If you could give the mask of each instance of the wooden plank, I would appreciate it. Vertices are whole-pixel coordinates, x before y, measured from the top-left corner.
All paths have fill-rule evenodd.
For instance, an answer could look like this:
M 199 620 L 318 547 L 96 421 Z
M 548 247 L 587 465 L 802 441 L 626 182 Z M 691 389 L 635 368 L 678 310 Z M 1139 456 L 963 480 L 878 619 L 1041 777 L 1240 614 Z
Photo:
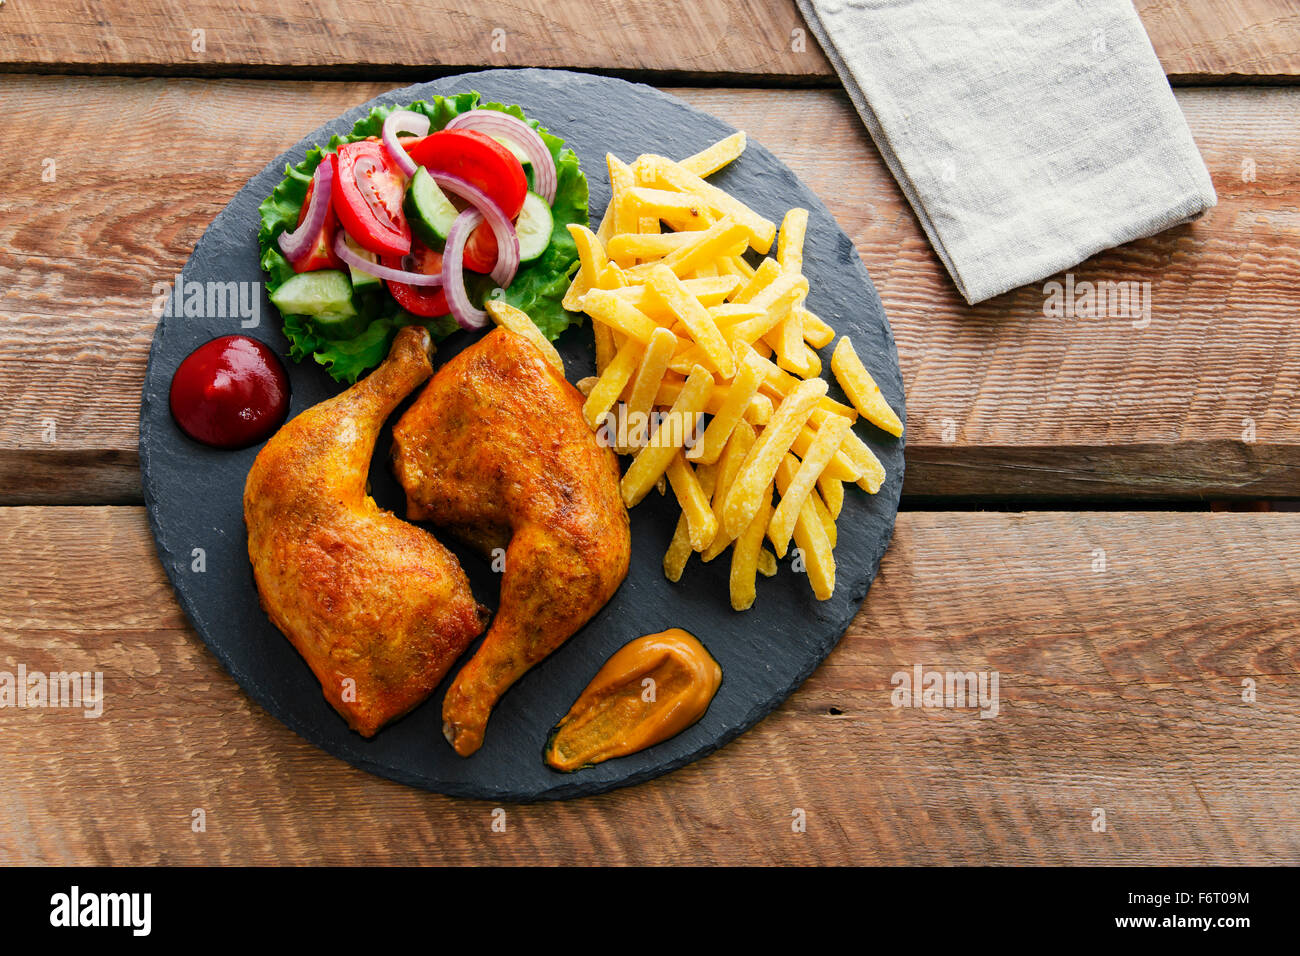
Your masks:
M 506 833 L 490 832 L 492 805 L 428 795 L 368 776 L 312 748 L 250 702 L 190 631 L 169 592 L 140 509 L 130 508 L 0 508 L 0 670 L 101 670 L 108 690 L 100 719 L 69 710 L 0 709 L 0 863 L 702 863 L 1263 864 L 1300 860 L 1300 656 L 1300 514 L 904 513 L 866 607 L 827 662 L 776 713 L 718 754 L 650 784 L 574 803 L 508 807 Z M 893 708 L 894 675 L 918 664 L 929 670 L 998 671 L 999 711 L 989 720 L 972 710 Z M 193 809 L 206 811 L 206 833 L 190 829 Z M 791 832 L 795 809 L 806 811 L 807 833 Z M 1106 832 L 1092 831 L 1094 807 L 1106 811 Z M 1245 679 L 1256 681 L 1257 701 L 1242 701 Z
M 139 75 L 268 75 L 330 78 L 418 77 L 488 66 L 568 67 L 663 75 L 750 77 L 757 81 L 834 83 L 834 73 L 791 0 L 719 0 L 674 4 L 643 0 L 480 0 L 474 4 L 409 0 L 339 0 L 293 5 L 237 0 L 142 0 L 127 5 L 102 0 L 16 0 L 6 5 L 0 44 L 0 71 L 127 73 Z M 1297 38 L 1300 14 L 1288 0 L 1137 0 L 1135 4 L 1167 73 L 1174 82 L 1202 82 L 1228 79 L 1293 80 L 1300 72 Z M 201 49 L 197 49 L 195 30 L 203 30 Z
M 776 152 L 820 194 L 854 241 L 882 296 L 899 344 L 909 410 L 907 494 L 931 496 L 1152 498 L 1294 496 L 1300 484 L 1300 421 L 1293 396 L 1300 390 L 1300 291 L 1293 278 L 1300 269 L 1300 161 L 1291 145 L 1300 122 L 1300 89 L 1180 90 L 1179 98 L 1218 188 L 1220 204 L 1202 220 L 1095 257 L 1072 271 L 1078 281 L 1151 282 L 1152 321 L 1144 330 L 1128 319 L 1045 319 L 1042 287 L 1026 287 L 972 309 L 963 304 L 845 98 L 832 91 L 682 90 L 678 95 L 740 127 Z M 149 309 L 153 282 L 172 279 L 213 217 L 248 177 L 317 124 L 386 89 L 386 84 L 9 77 L 0 81 L 12 135 L 25 149 L 0 201 L 0 448 L 0 500 L 12 503 L 138 503 L 136 443 L 139 397 L 154 321 Z M 42 182 L 45 156 L 56 161 L 57 183 Z M 102 115 L 136 117 L 136 123 L 102 124 Z
M 1134 4 L 1171 82 L 1176 83 L 1198 83 L 1246 80 L 1265 82 L 1293 82 L 1300 74 L 1300 7 L 1290 0 L 1134 0 Z
M 473 4 L 443 0 L 336 0 L 290 5 L 262 0 L 144 0 L 129 4 L 111 4 L 102 0 L 44 0 L 38 5 L 12 2 L 3 10 L 6 31 L 0 37 L 0 71 L 129 73 L 151 75 L 268 75 L 329 78 L 390 76 L 422 78 L 468 69 L 516 66 L 560 67 L 709 76 L 750 76 L 774 83 L 808 78 L 827 83 L 834 74 L 792 0 L 712 0 L 708 2 L 666 3 L 651 0 L 476 0 Z M 196 50 L 195 30 L 202 30 L 202 51 Z

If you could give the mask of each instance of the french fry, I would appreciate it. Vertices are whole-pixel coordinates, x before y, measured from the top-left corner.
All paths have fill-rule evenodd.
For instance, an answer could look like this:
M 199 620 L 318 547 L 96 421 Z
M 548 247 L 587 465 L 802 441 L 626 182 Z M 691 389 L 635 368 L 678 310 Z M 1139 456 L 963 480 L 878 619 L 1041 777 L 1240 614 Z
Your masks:
M 769 251 L 776 233 L 776 225 L 763 217 L 739 200 L 685 169 L 681 165 L 663 157 L 653 156 L 658 184 L 693 194 L 698 197 L 715 214 L 721 217 L 729 217 L 742 224 L 748 236 L 749 245 L 762 255 Z
M 753 298 L 770 285 L 781 276 L 782 271 L 777 261 L 766 257 L 754 271 L 747 283 L 741 286 L 732 297 L 731 301 L 738 303 L 750 302 Z
M 636 233 L 619 234 L 610 239 L 607 250 L 609 257 L 625 268 L 642 259 L 661 259 L 677 249 L 687 245 L 695 239 L 690 232 L 673 232 L 648 234 Z
M 702 551 L 713 539 L 717 530 L 717 521 L 710 507 L 709 502 L 694 471 L 688 463 L 682 451 L 678 449 L 670 460 L 667 470 L 667 478 L 687 520 L 689 541 L 693 551 Z
M 812 360 L 816 356 L 805 346 L 802 319 L 797 308 L 793 307 L 775 330 L 779 342 L 774 344 L 779 367 L 805 378 L 815 377 L 817 369 Z
M 671 220 L 675 223 L 684 223 L 687 231 L 704 227 L 712 223 L 713 219 L 704 203 L 695 194 L 639 186 L 629 189 L 628 198 L 640 217 L 651 217 L 656 220 Z M 682 228 L 675 224 L 674 228 Z
M 678 317 L 707 356 L 709 365 L 726 379 L 736 375 L 735 357 L 709 312 L 685 289 L 675 274 L 663 264 L 651 270 L 646 283 Z
M 659 325 L 643 313 L 614 292 L 609 290 L 593 289 L 583 296 L 580 303 L 582 309 L 590 315 L 594 320 L 610 326 L 616 331 L 644 344 L 648 343 Z
M 593 287 L 592 283 L 584 275 L 580 268 L 574 276 L 566 293 L 562 300 L 562 306 L 569 311 L 580 311 L 579 301 L 583 295 Z M 614 234 L 612 210 L 608 208 L 595 234 L 602 246 Z
M 717 305 L 706 306 L 710 314 L 720 329 L 724 329 L 740 322 L 755 318 L 763 314 L 763 310 L 749 303 L 733 303 L 725 302 Z
M 835 584 L 835 564 L 830 543 L 823 524 L 819 519 L 811 500 L 806 500 L 796 521 L 793 538 L 800 553 L 800 559 L 816 598 L 820 600 L 827 600 L 833 595 Z M 797 470 L 797 462 L 793 456 L 786 455 L 777 470 L 776 486 L 783 495 Z
M 896 437 L 902 437 L 903 427 L 899 418 L 884 398 L 878 386 L 857 355 L 852 343 L 847 336 L 841 336 L 832 355 L 831 364 L 833 374 L 854 406 L 867 420 Z
M 635 187 L 636 180 L 631 167 L 621 161 L 611 153 L 607 153 L 606 160 L 612 191 L 610 207 L 605 216 L 613 215 L 613 236 L 636 231 L 637 223 L 637 215 L 630 199 L 630 190 Z
M 729 217 L 724 217 L 706 230 L 690 233 L 691 241 L 665 256 L 662 263 L 673 271 L 679 278 L 687 276 L 702 263 L 712 261 L 745 240 L 747 234 L 744 225 Z
M 583 279 L 588 290 L 599 287 L 599 279 L 609 261 L 608 256 L 601 240 L 586 227 L 579 224 L 569 224 L 568 230 L 576 244 L 580 263 L 579 274 Z
M 689 528 L 686 516 L 682 514 L 679 518 L 675 531 L 663 560 L 663 566 L 665 577 L 675 583 L 679 582 L 690 556 L 693 552 L 690 545 Z
M 674 583 L 678 582 L 693 551 L 691 547 L 687 517 L 684 512 L 679 518 L 675 531 L 664 557 L 663 565 L 665 576 Z M 702 491 L 706 496 L 712 494 L 715 481 L 715 467 L 701 464 L 695 471 Z
M 784 271 L 802 274 L 803 249 L 808 219 L 808 210 L 796 207 L 789 210 L 782 221 L 778 236 L 777 260 Z
M 826 394 L 828 385 L 822 378 L 799 383 L 782 401 L 750 452 L 740 474 L 728 493 L 723 512 L 723 526 L 730 537 L 735 538 L 744 530 L 758 508 L 760 491 L 771 482 L 783 457 L 804 425 L 818 398 Z
M 585 397 L 590 395 L 590 393 L 598 381 L 598 376 L 589 376 L 578 380 L 575 384 L 576 389 Z
M 703 150 L 681 161 L 680 165 L 686 170 L 694 175 L 702 178 L 710 175 L 736 159 L 743 153 L 746 145 L 746 134 L 742 131 L 731 135 Z
M 818 477 L 817 486 L 823 500 L 832 518 L 837 520 L 843 508 L 844 496 L 843 480 L 830 476 L 825 471 Z
M 758 426 L 765 425 L 769 422 L 774 410 L 774 406 L 770 398 L 761 394 L 757 394 L 751 398 L 743 416 L 750 424 Z M 668 406 L 675 402 L 684 384 L 683 380 L 665 377 L 656 396 L 655 406 Z M 705 411 L 711 415 L 717 415 L 731 388 L 731 384 L 715 385 L 710 395 Z
M 740 285 L 740 278 L 733 276 L 703 278 L 687 278 L 682 280 L 682 285 L 707 308 L 722 307 L 725 303 L 726 297 Z M 644 283 L 626 285 L 613 291 L 632 305 L 658 321 L 665 319 L 664 324 L 673 317 L 660 300 L 649 289 Z
M 562 377 L 565 373 L 564 362 L 554 346 L 541 332 L 526 313 L 504 302 L 489 299 L 485 304 L 485 310 L 498 326 L 524 338 L 534 345 L 550 365 L 557 369 Z
M 692 372 L 670 409 L 667 420 L 657 429 L 645 447 L 641 448 L 625 473 L 620 486 L 625 505 L 630 508 L 642 500 L 661 475 L 665 473 L 674 453 L 684 445 L 689 419 L 692 428 L 697 415 L 704 411 L 714 383 L 712 374 L 702 366 L 697 366 Z M 679 427 L 673 423 L 679 423 L 680 433 L 663 437 L 664 430 Z
M 835 548 L 837 544 L 837 527 L 836 522 L 818 493 L 815 490 L 808 495 L 808 500 L 812 505 L 818 519 L 822 525 L 831 548 Z
M 715 558 L 731 544 L 733 537 L 725 533 L 721 527 L 722 512 L 726 497 L 756 440 L 756 431 L 746 423 L 742 422 L 735 428 L 717 465 L 715 486 L 712 498 L 712 512 L 718 520 L 718 527 L 714 537 L 702 554 L 702 560 L 707 563 Z
M 762 545 L 764 532 L 772 509 L 772 483 L 760 495 L 759 506 L 736 542 L 733 552 L 729 578 L 730 601 L 734 610 L 741 611 L 752 607 L 756 597 L 756 572 L 759 567 L 761 555 L 765 553 Z
M 809 345 L 817 349 L 824 348 L 834 340 L 835 332 L 832 327 L 801 304 L 794 308 L 800 313 L 804 336 Z
M 600 376 L 588 395 L 583 407 L 584 418 L 593 430 L 599 428 L 604 417 L 617 401 L 639 363 L 645 347 L 635 340 L 628 340 Z
M 633 423 L 645 418 L 647 422 L 644 431 L 638 424 L 636 435 L 628 434 L 628 448 L 620 448 L 620 453 L 627 453 L 627 449 L 640 447 L 648 438 L 648 415 L 652 411 L 654 402 L 677 340 L 670 331 L 661 327 L 654 332 L 643 354 L 635 375 L 626 404 L 627 421 L 631 430 Z
M 761 548 L 759 555 L 757 564 L 758 572 L 765 577 L 772 577 L 776 575 L 778 570 L 778 566 L 777 561 L 773 553 L 766 548 Z
M 863 476 L 863 470 L 844 450 L 842 446 L 832 457 L 823 473 L 833 479 L 845 482 L 856 482 Z M 806 425 L 792 443 L 791 450 L 801 458 L 806 456 L 816 438 L 817 432 L 815 428 Z
M 790 312 L 794 305 L 806 295 L 808 287 L 807 280 L 801 276 L 782 275 L 752 298 L 747 304 L 765 310 L 761 316 L 730 326 L 727 337 L 733 342 L 743 342 L 752 345 L 773 330 Z
M 856 481 L 857 485 L 872 494 L 878 493 L 887 477 L 883 466 L 871 450 L 854 432 L 850 431 L 845 437 L 840 450 L 860 471 L 861 477 Z
M 638 187 L 652 187 L 655 181 L 655 176 L 653 164 L 647 164 L 643 158 L 638 158 L 631 166 L 634 181 Z M 662 232 L 660 218 L 645 210 L 637 209 L 637 232 L 641 234 L 653 234 Z
M 851 424 L 847 419 L 839 418 L 820 429 L 807 455 L 799 465 L 796 474 L 782 493 L 781 500 L 774 512 L 767 533 L 777 557 L 785 557 L 799 512 L 813 490 L 818 478 L 838 448 Z
M 763 366 L 765 377 L 763 387 L 771 392 L 778 399 L 787 394 L 799 383 L 799 379 L 779 368 L 777 364 L 765 359 Z M 856 422 L 858 411 L 852 407 L 836 401 L 824 395 L 817 405 L 819 412 L 838 414 Z M 814 421 L 820 420 L 814 417 Z
M 696 460 L 702 463 L 710 464 L 717 462 L 738 423 L 743 421 L 744 412 L 757 392 L 763 374 L 757 360 L 748 360 L 753 350 L 746 350 L 741 356 L 740 369 L 729 386 L 727 394 L 706 429 L 702 439 L 703 449 Z
M 756 291 L 753 295 L 745 300 L 755 307 L 770 311 L 785 301 L 792 303 L 807 293 L 809 286 L 806 278 L 799 274 L 782 273 Z
M 592 321 L 595 351 L 595 360 L 597 375 L 602 374 L 614 356 L 617 350 L 612 329 L 603 323 Z
M 636 185 L 646 187 L 652 187 L 656 181 L 655 163 L 647 161 L 647 156 L 641 155 L 630 165 Z

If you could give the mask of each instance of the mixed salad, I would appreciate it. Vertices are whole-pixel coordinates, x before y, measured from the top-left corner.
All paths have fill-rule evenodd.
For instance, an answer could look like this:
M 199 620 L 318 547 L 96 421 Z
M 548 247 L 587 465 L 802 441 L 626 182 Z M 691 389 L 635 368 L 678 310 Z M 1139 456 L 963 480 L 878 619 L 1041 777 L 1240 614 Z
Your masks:
M 578 265 L 578 252 L 567 226 L 588 223 L 588 186 L 574 153 L 558 138 L 525 117 L 520 107 L 480 102 L 478 92 L 411 103 L 407 108 L 376 107 L 345 137 L 334 136 L 327 145 L 311 149 L 262 204 L 259 243 L 271 301 L 281 313 L 293 359 L 313 356 L 337 381 L 352 382 L 383 359 L 398 328 L 419 322 L 440 340 L 459 328 L 478 329 L 489 323 L 482 304 L 491 296 L 524 310 L 551 340 L 581 316 L 566 311 L 560 302 Z

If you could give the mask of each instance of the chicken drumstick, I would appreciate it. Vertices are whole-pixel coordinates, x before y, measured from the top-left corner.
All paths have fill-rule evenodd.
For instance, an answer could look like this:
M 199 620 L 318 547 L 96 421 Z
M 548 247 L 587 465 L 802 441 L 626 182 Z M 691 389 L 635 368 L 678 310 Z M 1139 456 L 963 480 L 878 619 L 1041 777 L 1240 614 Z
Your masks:
M 619 471 L 613 450 L 599 445 L 582 415 L 582 397 L 527 339 L 499 328 L 448 362 L 394 427 L 394 469 L 408 496 L 408 518 L 431 520 L 487 552 L 505 547 L 499 610 L 480 648 L 455 678 L 443 704 L 444 734 L 458 753 L 465 757 L 479 749 L 493 705 L 518 678 L 565 642 L 607 602 L 626 576 L 630 555 L 629 518 L 619 493 Z
M 290 420 L 262 449 L 251 468 L 243 495 L 249 554 L 264 609 L 313 669 L 326 698 L 356 732 L 368 737 L 421 702 L 433 691 L 452 664 L 483 629 L 486 620 L 455 557 L 428 532 L 380 509 L 365 489 L 374 443 L 385 419 L 404 397 L 431 375 L 429 332 L 413 325 L 400 331 L 385 362 L 358 384 Z

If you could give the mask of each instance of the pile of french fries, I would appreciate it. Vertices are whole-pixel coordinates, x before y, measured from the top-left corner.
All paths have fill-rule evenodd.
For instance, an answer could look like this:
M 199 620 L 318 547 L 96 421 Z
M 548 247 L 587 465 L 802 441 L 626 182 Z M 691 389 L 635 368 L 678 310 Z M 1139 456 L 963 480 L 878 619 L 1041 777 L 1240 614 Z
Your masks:
M 730 596 L 733 609 L 746 610 L 755 602 L 757 573 L 772 576 L 794 542 L 796 570 L 805 570 L 816 598 L 826 600 L 834 593 L 836 526 L 848 482 L 876 494 L 886 479 L 884 467 L 851 427 L 859 415 L 897 437 L 903 428 L 846 337 L 839 338 L 830 365 L 852 406 L 831 399 L 818 352 L 835 340 L 835 330 L 805 306 L 809 285 L 802 268 L 808 210 L 790 209 L 780 227 L 704 179 L 742 155 L 746 134 L 737 133 L 680 162 L 646 153 L 629 165 L 607 155 L 613 197 L 597 232 L 570 224 L 581 262 L 563 305 L 593 318 L 598 376 L 577 383 L 586 397 L 583 414 L 594 429 L 605 427 L 619 402 L 626 421 L 638 421 L 661 411 L 660 422 L 709 419 L 704 431 L 663 427 L 614 443 L 619 451 L 634 456 L 621 481 L 622 498 L 630 509 L 655 488 L 670 486 L 683 510 L 663 563 L 666 577 L 678 582 L 692 552 L 708 562 L 731 547 Z M 756 268 L 744 256 L 749 249 L 764 257 Z

